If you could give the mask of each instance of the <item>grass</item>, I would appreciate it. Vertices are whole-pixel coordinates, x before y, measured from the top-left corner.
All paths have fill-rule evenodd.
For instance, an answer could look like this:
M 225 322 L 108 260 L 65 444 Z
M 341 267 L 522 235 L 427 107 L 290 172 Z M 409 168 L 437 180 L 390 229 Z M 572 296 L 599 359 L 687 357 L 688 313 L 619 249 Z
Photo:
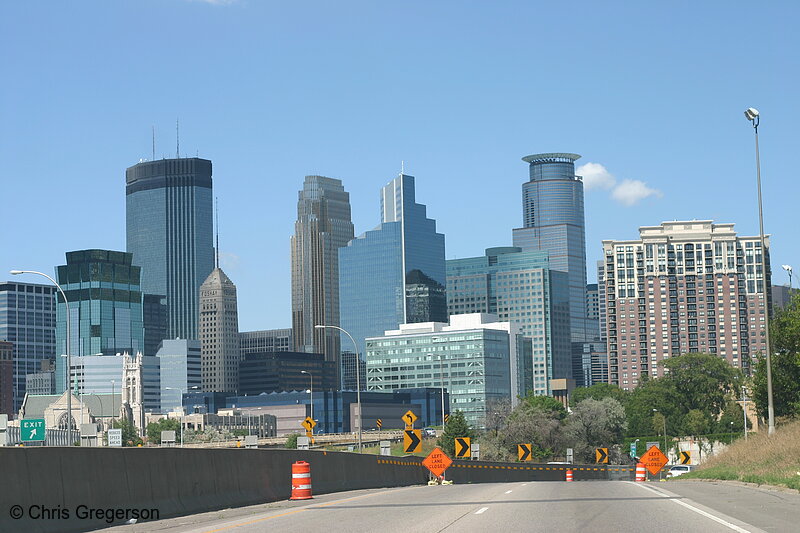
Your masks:
M 726 451 L 709 459 L 695 471 L 682 475 L 679 479 L 695 478 L 700 479 L 734 480 L 751 483 L 781 486 L 800 490 L 800 419 L 777 426 L 774 436 L 768 436 L 766 431 L 750 434 L 748 440 L 740 439 L 734 442 Z

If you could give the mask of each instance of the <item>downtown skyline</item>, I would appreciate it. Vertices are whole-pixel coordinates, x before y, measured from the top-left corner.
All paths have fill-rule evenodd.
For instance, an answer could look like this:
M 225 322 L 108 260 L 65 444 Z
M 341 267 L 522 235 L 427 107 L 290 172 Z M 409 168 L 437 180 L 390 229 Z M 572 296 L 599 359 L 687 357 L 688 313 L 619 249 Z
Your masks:
M 423 18 L 412 10 L 355 3 L 340 12 L 321 6 L 311 15 L 302 9 L 256 6 L 244 1 L 218 6 L 174 0 L 125 6 L 4 6 L 2 20 L 18 20 L 19 27 L 2 22 L 3 41 L 18 43 L 10 63 L 10 84 L 0 89 L 2 177 L 12 204 L 0 214 L 6 252 L 0 255 L 0 268 L 38 269 L 51 274 L 67 251 L 93 248 L 125 250 L 124 169 L 152 156 L 152 126 L 156 134 L 156 158 L 176 156 L 175 118 L 180 119 L 180 155 L 212 159 L 220 214 L 221 265 L 239 288 L 240 330 L 290 327 L 290 241 L 296 216 L 296 196 L 305 175 L 318 174 L 340 179 L 350 194 L 356 235 L 373 228 L 376 219 L 375 192 L 403 169 L 416 177 L 417 191 L 447 242 L 446 259 L 480 256 L 487 247 L 511 244 L 509 229 L 521 227 L 520 187 L 528 174 L 523 155 L 551 151 L 580 152 L 575 171 L 585 178 L 587 264 L 602 258 L 602 239 L 635 239 L 639 228 L 673 220 L 705 219 L 735 224 L 739 234 L 757 235 L 753 133 L 742 113 L 748 106 L 759 108 L 766 233 L 771 234 L 774 284 L 788 282 L 779 264 L 797 264 L 800 237 L 788 229 L 785 215 L 799 186 L 790 178 L 794 123 L 799 112 L 786 91 L 794 78 L 784 67 L 791 63 L 797 37 L 789 37 L 786 11 L 798 11 L 793 5 L 758 7 L 759 26 L 742 28 L 746 8 L 698 8 L 688 20 L 671 11 L 663 28 L 646 22 L 662 15 L 656 7 L 629 10 L 617 21 L 621 8 L 605 13 L 587 4 L 571 20 L 570 43 L 552 29 L 527 27 L 524 15 L 559 16 L 558 8 L 517 6 L 459 9 L 450 23 L 446 7 L 427 7 Z M 181 40 L 178 19 L 193 16 L 202 32 L 221 36 L 212 42 Z M 84 17 L 110 20 L 68 40 L 65 23 Z M 151 39 L 134 47 L 126 37 L 157 14 Z M 395 41 L 381 34 L 394 24 L 405 25 L 413 39 Z M 243 63 L 225 60 L 246 44 Z M 167 82 L 157 89 L 144 80 L 153 75 Z M 262 66 L 239 70 L 249 60 L 264 58 Z M 624 38 L 609 43 L 604 38 L 625 28 Z M 272 33 L 260 34 L 258 22 L 268 21 Z M 345 19 L 350 12 L 360 12 L 361 23 Z M 469 37 L 458 30 L 458 25 L 476 29 Z M 376 43 L 374 52 L 363 48 L 364 39 Z M 313 79 L 325 79 L 315 90 L 308 82 Z M 309 31 L 296 32 L 301 18 Z M 649 190 L 657 192 L 627 205 Z

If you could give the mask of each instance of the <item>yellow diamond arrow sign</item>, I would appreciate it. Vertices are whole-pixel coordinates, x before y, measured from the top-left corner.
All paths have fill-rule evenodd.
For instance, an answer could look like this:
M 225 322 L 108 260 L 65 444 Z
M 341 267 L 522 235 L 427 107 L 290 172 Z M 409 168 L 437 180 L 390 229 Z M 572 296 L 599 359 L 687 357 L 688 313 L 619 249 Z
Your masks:
M 301 427 L 302 425 L 307 431 L 311 432 L 316 425 L 316 422 L 310 417 L 306 417 L 301 423 Z
M 467 437 L 463 437 L 459 438 L 455 438 L 455 456 L 458 458 L 470 458 L 471 454 L 471 439 Z
M 402 417 L 402 419 L 407 427 L 407 430 L 411 428 L 413 424 L 418 418 L 411 410 L 408 410 Z
M 418 429 L 414 430 L 404 430 L 404 453 L 414 453 L 418 451 L 420 447 L 422 438 L 421 437 L 421 430 Z

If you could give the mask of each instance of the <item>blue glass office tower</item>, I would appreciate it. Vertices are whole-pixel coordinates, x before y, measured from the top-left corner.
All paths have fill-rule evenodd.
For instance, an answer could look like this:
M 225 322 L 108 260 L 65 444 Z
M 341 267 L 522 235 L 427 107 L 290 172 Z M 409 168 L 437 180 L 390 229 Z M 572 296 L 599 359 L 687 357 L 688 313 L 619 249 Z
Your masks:
M 133 254 L 133 263 L 142 267 L 142 290 L 149 294 L 166 296 L 167 312 L 167 338 L 199 339 L 197 334 L 199 288 L 214 268 L 212 182 L 212 162 L 198 157 L 143 162 L 126 169 L 126 225 L 127 251 Z
M 14 412 L 18 412 L 26 392 L 26 375 L 41 372 L 42 361 L 55 359 L 56 353 L 55 333 L 56 329 L 56 311 L 55 286 L 7 281 L 0 283 L 0 341 L 10 341 L 13 345 L 13 391 Z
M 358 351 L 363 360 L 364 340 L 368 337 L 382 336 L 388 330 L 396 329 L 403 323 L 436 321 L 447 322 L 445 248 L 445 235 L 436 232 L 436 221 L 426 217 L 426 207 L 415 202 L 414 176 L 401 174 L 381 189 L 382 222 L 378 227 L 363 234 L 349 242 L 347 246 L 339 249 L 340 326 L 350 332 L 359 344 Z M 350 339 L 342 336 L 342 350 L 352 350 Z
M 523 395 L 530 391 L 538 395 L 551 394 L 550 379 L 571 378 L 571 356 L 568 278 L 566 273 L 550 269 L 547 251 L 524 252 L 518 247 L 487 248 L 485 256 L 447 260 L 447 294 L 449 315 L 477 313 L 489 313 L 497 315 L 501 321 L 514 322 L 519 328 L 520 334 L 531 339 L 532 351 L 525 367 L 532 369 L 530 375 L 522 376 L 520 390 Z
M 584 196 L 582 178 L 575 175 L 574 162 L 581 156 L 568 153 L 543 153 L 524 157 L 523 161 L 529 163 L 529 181 L 523 184 L 523 228 L 513 229 L 513 245 L 526 251 L 539 250 L 548 251 L 550 268 L 567 273 L 569 281 L 570 324 L 573 359 L 573 376 L 579 386 L 585 384 L 583 373 L 583 343 L 593 340 L 587 337 L 586 310 L 586 270 Z
M 67 264 L 57 267 L 57 279 L 69 302 L 70 320 L 70 354 L 74 357 L 103 354 L 109 356 L 125 352 L 133 355 L 144 350 L 143 300 L 140 284 L 140 267 L 132 265 L 132 254 L 123 252 L 92 249 L 66 253 Z M 56 310 L 56 353 L 65 355 L 66 305 L 58 292 Z M 56 389 L 59 394 L 65 390 L 65 358 L 56 357 Z

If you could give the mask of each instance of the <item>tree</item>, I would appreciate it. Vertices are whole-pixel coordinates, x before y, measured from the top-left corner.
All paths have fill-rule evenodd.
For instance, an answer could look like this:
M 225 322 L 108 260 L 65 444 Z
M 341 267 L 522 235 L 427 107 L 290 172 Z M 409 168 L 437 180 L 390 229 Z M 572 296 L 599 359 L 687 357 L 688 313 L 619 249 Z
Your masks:
M 728 401 L 722 415 L 716 424 L 715 433 L 739 432 L 743 432 L 745 423 L 742 409 L 740 405 L 734 401 Z M 750 425 L 748 422 L 748 428 Z
M 444 427 L 443 434 L 437 439 L 437 445 L 447 454 L 452 457 L 455 455 L 455 438 L 466 437 L 472 438 L 476 436 L 475 430 L 468 424 L 462 410 L 457 410 L 453 413 L 451 413 L 447 422 Z
M 616 385 L 605 383 L 597 383 L 589 387 L 578 387 L 572 393 L 569 403 L 573 406 L 588 398 L 599 400 L 609 397 L 613 398 L 624 405 L 629 395 L 628 392 Z
M 591 451 L 597 447 L 609 447 L 621 443 L 627 426 L 625 412 L 620 402 L 612 398 L 608 397 L 601 400 L 588 398 L 577 404 L 565 422 L 565 431 L 571 443 L 575 453 L 587 460 L 591 460 Z
M 160 444 L 161 440 L 161 431 L 176 431 L 176 441 L 181 442 L 181 425 L 179 420 L 177 419 L 164 418 L 147 425 L 146 432 L 149 443 Z
M 687 353 L 664 360 L 660 363 L 670 372 L 661 379 L 671 383 L 676 393 L 675 400 L 681 412 L 686 413 L 695 409 L 703 411 L 714 417 L 718 416 L 725 405 L 728 395 L 736 390 L 740 372 L 719 356 L 699 353 Z
M 288 449 L 296 449 L 297 447 L 297 440 L 300 435 L 301 434 L 296 433 L 288 434 L 284 447 Z
M 800 412 L 800 295 L 795 295 L 785 309 L 778 311 L 770 324 L 771 343 L 772 347 L 771 360 L 774 412 L 776 417 L 797 416 Z M 753 394 L 759 416 L 768 419 L 768 410 L 766 374 L 766 357 L 760 356 L 757 361 L 753 380 L 754 387 Z
M 707 433 L 710 425 L 710 421 L 706 413 L 698 409 L 693 409 L 688 412 L 685 417 L 684 426 L 691 436 L 696 437 Z
M 628 423 L 627 435 L 637 437 L 663 433 L 663 425 L 654 431 L 653 424 L 653 408 L 663 415 L 667 416 L 667 422 L 670 428 L 676 428 L 680 422 L 683 414 L 676 403 L 676 392 L 673 382 L 660 378 L 645 380 L 629 394 L 624 406 Z
M 652 428 L 655 433 L 662 436 L 665 436 L 666 418 L 664 414 L 659 411 L 655 411 L 657 412 L 653 412 L 652 419 Z
M 134 447 L 143 443 L 142 439 L 139 436 L 136 428 L 132 421 L 124 419 L 116 419 L 111 422 L 111 427 L 115 429 L 122 429 L 122 442 L 124 447 Z
M 521 404 L 525 404 L 530 408 L 538 408 L 550 413 L 561 421 L 567 417 L 567 412 L 561 402 L 550 396 L 539 395 L 535 395 L 530 391 L 527 396 L 523 398 Z

